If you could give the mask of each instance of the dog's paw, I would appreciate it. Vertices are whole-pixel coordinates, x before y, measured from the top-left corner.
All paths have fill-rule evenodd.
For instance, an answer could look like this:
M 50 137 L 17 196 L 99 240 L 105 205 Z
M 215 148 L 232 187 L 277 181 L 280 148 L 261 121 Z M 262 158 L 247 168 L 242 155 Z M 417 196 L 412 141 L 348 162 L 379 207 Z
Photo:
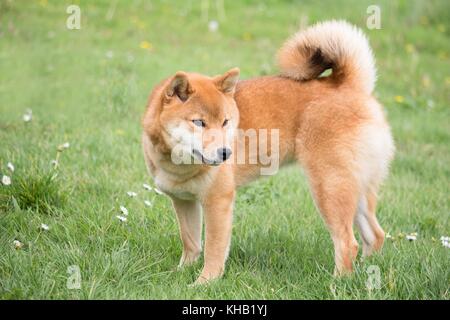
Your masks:
M 209 279 L 205 277 L 200 275 L 196 280 L 195 282 L 187 286 L 192 287 L 194 287 L 207 285 L 211 283 L 214 279 Z
M 183 253 L 180 259 L 177 269 L 179 269 L 179 270 L 192 265 L 196 263 L 199 259 L 201 252 L 202 251 L 197 251 L 199 252 L 183 252 Z
M 194 283 L 194 285 L 207 285 L 214 281 L 219 279 L 222 277 L 223 273 L 223 268 L 213 270 L 207 269 L 204 268 L 197 279 Z

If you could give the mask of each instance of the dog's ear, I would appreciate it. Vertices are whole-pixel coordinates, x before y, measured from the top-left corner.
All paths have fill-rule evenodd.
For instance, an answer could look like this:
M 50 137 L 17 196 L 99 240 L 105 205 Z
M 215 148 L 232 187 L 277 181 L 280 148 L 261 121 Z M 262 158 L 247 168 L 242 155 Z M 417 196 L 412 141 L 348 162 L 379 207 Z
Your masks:
M 165 94 L 167 99 L 174 97 L 178 97 L 182 102 L 186 101 L 193 92 L 188 80 L 188 77 L 186 73 L 182 71 L 178 71 L 171 79 L 169 84 L 166 89 Z
M 240 71 L 239 68 L 233 68 L 225 73 L 224 75 L 217 76 L 214 78 L 214 82 L 219 89 L 221 91 L 225 93 L 229 93 L 233 94 L 237 83 L 239 78 Z

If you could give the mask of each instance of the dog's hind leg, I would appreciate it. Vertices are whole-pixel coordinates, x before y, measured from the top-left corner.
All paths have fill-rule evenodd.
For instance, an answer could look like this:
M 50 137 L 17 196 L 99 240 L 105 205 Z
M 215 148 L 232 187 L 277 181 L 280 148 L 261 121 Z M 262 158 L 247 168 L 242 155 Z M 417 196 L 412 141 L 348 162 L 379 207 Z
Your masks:
M 190 201 L 173 198 L 172 201 L 176 213 L 179 226 L 180 234 L 183 244 L 183 252 L 179 263 L 179 267 L 187 266 L 192 264 L 199 258 L 202 248 L 201 244 L 202 224 L 202 213 L 201 206 L 198 201 Z
M 384 232 L 378 222 L 376 217 L 377 195 L 380 186 L 387 175 L 390 161 L 391 161 L 395 149 L 391 134 L 388 127 L 379 124 L 377 125 L 367 125 L 360 130 L 360 140 L 358 150 L 358 157 L 360 182 L 362 190 L 359 200 L 357 214 L 355 218 L 355 222 L 360 232 L 363 243 L 363 255 L 368 256 L 381 249 L 384 241 Z
M 314 165 L 307 167 L 308 175 L 313 195 L 317 206 L 329 230 L 334 244 L 335 256 L 335 274 L 344 274 L 353 271 L 353 262 L 356 258 L 358 251 L 358 244 L 355 238 L 353 230 L 353 222 L 357 208 L 358 196 L 358 185 L 350 171 L 339 166 L 321 164 L 318 166 Z
M 363 244 L 363 256 L 370 256 L 374 251 L 378 251 L 382 248 L 385 234 L 383 230 L 379 224 L 375 214 L 377 201 L 377 194 L 373 189 L 365 193 L 367 194 L 361 196 L 359 200 L 357 213 L 355 219 L 355 221 L 361 236 Z

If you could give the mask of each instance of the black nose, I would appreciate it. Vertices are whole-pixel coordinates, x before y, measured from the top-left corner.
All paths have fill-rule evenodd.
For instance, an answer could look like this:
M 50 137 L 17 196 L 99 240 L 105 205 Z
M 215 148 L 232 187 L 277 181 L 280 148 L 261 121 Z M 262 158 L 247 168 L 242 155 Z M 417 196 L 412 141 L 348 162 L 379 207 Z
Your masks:
M 219 159 L 222 159 L 224 161 L 228 159 L 231 155 L 232 153 L 231 149 L 227 148 L 219 148 L 217 151 Z

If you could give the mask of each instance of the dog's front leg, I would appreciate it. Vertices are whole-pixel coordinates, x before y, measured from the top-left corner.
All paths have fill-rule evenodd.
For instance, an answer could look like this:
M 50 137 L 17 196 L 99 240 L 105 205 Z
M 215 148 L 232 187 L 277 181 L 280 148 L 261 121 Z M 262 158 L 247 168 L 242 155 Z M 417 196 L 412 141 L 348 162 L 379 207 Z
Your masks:
M 205 220 L 206 233 L 204 259 L 204 267 L 199 277 L 196 281 L 196 284 L 201 284 L 220 277 L 224 273 L 225 262 L 228 255 L 231 237 L 233 216 L 234 190 L 227 192 L 220 190 L 219 193 L 212 192 L 204 199 L 203 204 Z
M 200 255 L 201 251 L 201 242 L 202 224 L 201 207 L 199 201 L 189 201 L 173 198 L 172 202 L 177 215 L 177 219 L 179 224 L 180 235 L 183 243 L 183 252 L 178 267 L 188 266 L 194 263 Z

